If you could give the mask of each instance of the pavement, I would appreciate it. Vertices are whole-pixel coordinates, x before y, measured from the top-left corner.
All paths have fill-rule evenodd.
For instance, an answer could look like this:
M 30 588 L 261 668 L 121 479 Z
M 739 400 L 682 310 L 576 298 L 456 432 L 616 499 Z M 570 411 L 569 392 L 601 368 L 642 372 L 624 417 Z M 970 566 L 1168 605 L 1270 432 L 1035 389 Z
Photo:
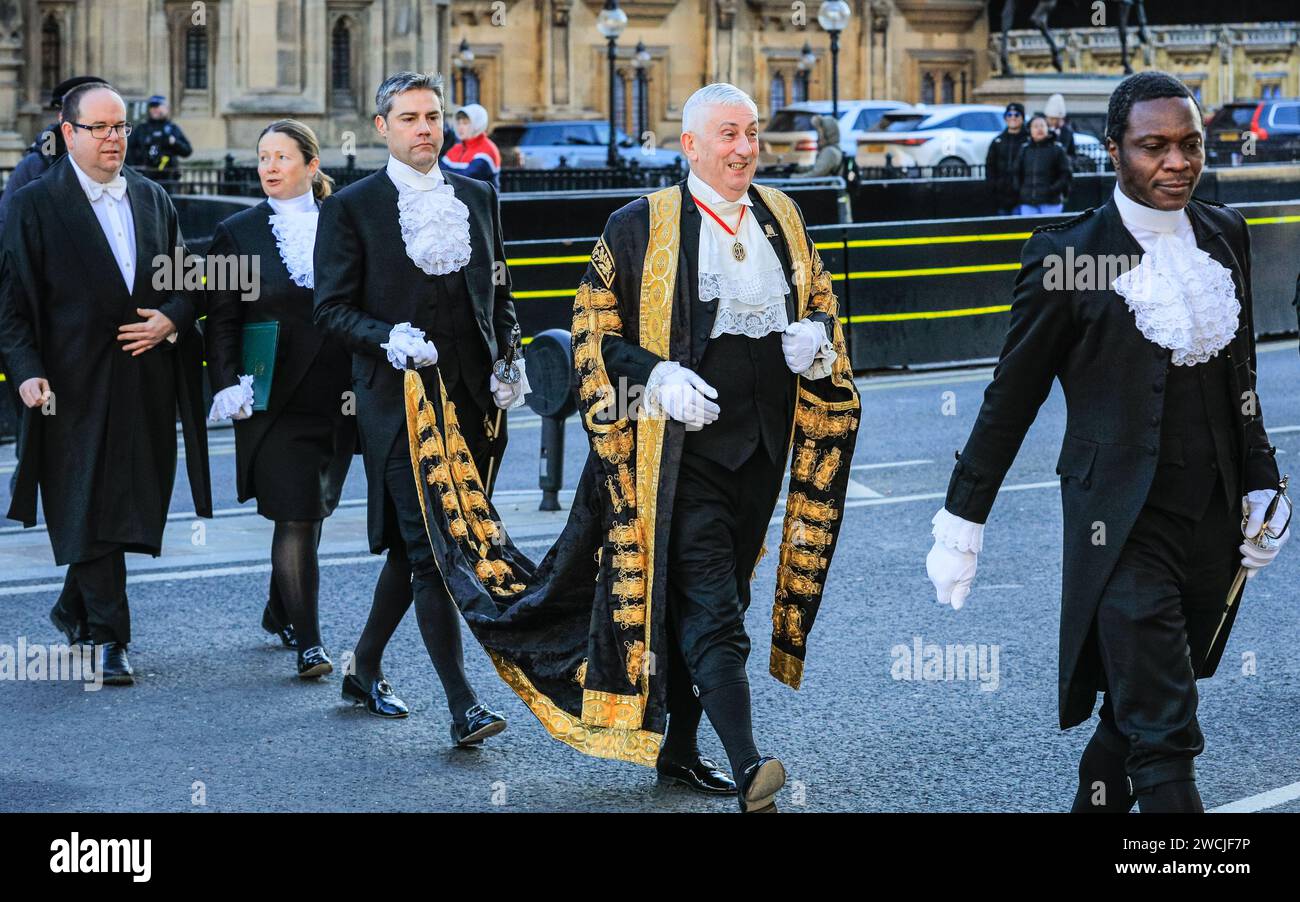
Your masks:
M 75 680 L 0 681 L 0 811 L 732 811 L 733 804 L 658 785 L 652 770 L 584 757 L 552 739 L 501 681 L 466 630 L 466 672 L 482 697 L 509 717 L 509 729 L 477 751 L 453 751 L 447 737 L 449 715 L 411 614 L 401 625 L 384 659 L 386 674 L 414 712 L 407 721 L 382 721 L 340 701 L 338 672 L 316 683 L 297 680 L 292 656 L 257 627 L 267 588 L 271 524 L 235 499 L 232 432 L 215 428 L 209 437 L 216 518 L 197 520 L 180 470 L 162 557 L 127 556 L 137 685 L 86 691 Z M 931 517 L 941 504 L 953 459 L 973 424 L 990 366 L 861 378 L 863 415 L 841 540 L 809 647 L 803 688 L 794 692 L 765 673 L 776 555 L 760 563 L 747 624 L 754 645 L 749 667 L 759 748 L 783 758 L 790 778 L 777 801 L 783 811 L 1062 811 L 1073 799 L 1076 762 L 1092 728 L 1057 729 L 1056 691 L 1061 527 L 1055 463 L 1064 427 L 1064 403 L 1056 387 L 1030 431 L 990 517 L 974 592 L 961 612 L 937 604 L 924 571 Z M 1300 811 L 1300 656 L 1295 655 L 1300 547 L 1285 547 L 1275 564 L 1252 581 L 1218 675 L 1199 684 L 1206 750 L 1196 764 L 1206 806 L 1223 810 Z M 365 479 L 358 459 L 322 539 L 321 609 L 323 636 L 338 665 L 362 629 L 381 560 L 367 552 L 364 530 Z M 62 583 L 42 528 L 0 527 L 0 648 L 59 640 L 45 617 Z M 567 516 L 537 511 L 540 420 L 515 411 L 495 501 L 511 536 L 526 553 L 541 557 Z M 1300 363 L 1295 340 L 1260 345 L 1260 398 L 1282 471 L 1300 475 Z M 933 679 L 907 665 L 917 646 L 974 646 L 975 670 Z M 564 507 L 587 453 L 576 417 L 566 428 Z M 14 448 L 0 447 L 0 509 L 7 509 Z M 724 762 L 720 744 L 705 721 L 701 748 Z M 779 538 L 779 507 L 768 540 Z

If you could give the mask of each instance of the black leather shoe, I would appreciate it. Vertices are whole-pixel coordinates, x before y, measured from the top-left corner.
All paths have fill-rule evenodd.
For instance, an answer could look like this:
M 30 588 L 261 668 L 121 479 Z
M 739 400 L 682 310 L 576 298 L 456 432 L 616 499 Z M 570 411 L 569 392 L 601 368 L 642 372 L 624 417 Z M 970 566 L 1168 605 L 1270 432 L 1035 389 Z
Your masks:
M 686 764 L 660 760 L 656 765 L 656 771 L 662 781 L 679 783 L 699 793 L 711 795 L 728 795 L 736 793 L 736 785 L 732 778 L 713 761 L 697 753 L 692 761 Z
M 786 782 L 786 774 L 782 763 L 774 757 L 764 756 L 745 769 L 740 778 L 738 798 L 741 813 L 776 813 L 775 796 Z
M 331 673 L 333 669 L 332 662 L 324 648 L 318 645 L 298 652 L 297 661 L 298 677 L 305 679 L 316 678 Z
M 450 727 L 451 739 L 457 747 L 470 747 L 479 745 L 485 739 L 502 732 L 507 726 L 505 718 L 479 703 L 466 710 L 464 725 L 459 725 L 454 719 Z
M 85 620 L 73 622 L 56 606 L 49 612 L 49 618 L 52 624 L 65 636 L 68 645 L 75 645 L 90 643 L 89 627 Z
M 290 624 L 281 624 L 271 611 L 268 603 L 264 608 L 261 623 L 263 630 L 278 637 L 286 649 L 297 650 L 299 646 L 294 627 Z
M 126 645 L 121 643 L 112 643 L 99 646 L 99 665 L 103 683 L 107 685 L 133 685 L 133 672 L 126 653 Z
M 370 714 L 386 718 L 403 718 L 409 716 L 409 708 L 400 698 L 395 695 L 391 686 L 386 679 L 377 679 L 371 682 L 368 689 L 355 674 L 345 674 L 342 686 L 342 697 L 357 704 L 363 704 Z

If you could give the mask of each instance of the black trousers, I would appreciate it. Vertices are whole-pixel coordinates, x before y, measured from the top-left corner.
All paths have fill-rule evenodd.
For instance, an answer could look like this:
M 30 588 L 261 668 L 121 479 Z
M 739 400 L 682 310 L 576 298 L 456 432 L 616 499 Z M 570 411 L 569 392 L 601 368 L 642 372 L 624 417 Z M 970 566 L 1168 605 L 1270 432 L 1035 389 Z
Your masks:
M 130 616 L 126 590 L 126 573 L 124 551 L 120 549 L 94 559 L 70 564 L 65 577 L 64 587 L 53 608 L 71 623 L 87 622 L 92 642 L 97 644 L 130 643 Z
M 1126 771 L 1136 793 L 1167 782 L 1195 779 L 1194 758 L 1204 750 L 1204 739 L 1197 718 L 1196 677 L 1224 611 L 1226 595 L 1239 563 L 1240 523 L 1237 513 L 1229 510 L 1221 488 L 1216 485 L 1208 511 L 1199 520 L 1150 506 L 1143 508 L 1100 599 L 1095 627 L 1106 683 L 1098 733 L 1110 749 L 1123 750 Z
M 385 466 L 384 485 L 386 496 L 385 541 L 388 546 L 400 545 L 405 551 L 411 570 L 413 596 L 416 604 L 454 604 L 438 569 L 424 523 L 419 495 L 416 487 L 406 430 L 402 428 L 396 437 Z M 488 415 L 495 419 L 495 407 L 492 414 L 485 414 L 471 398 L 462 382 L 448 393 L 456 409 L 459 427 L 482 478 L 487 479 L 486 469 L 493 444 L 487 437 L 484 420 Z M 506 417 L 502 416 L 502 430 L 499 448 L 504 451 Z
M 686 672 L 700 692 L 743 680 L 750 646 L 743 620 L 750 600 L 750 571 L 739 572 L 737 560 L 753 560 L 761 548 L 782 482 L 784 461 L 775 463 L 760 443 L 748 460 L 734 472 L 712 461 L 684 452 L 678 475 L 670 532 L 668 590 L 670 625 Z M 669 683 L 677 675 L 670 659 Z
M 419 496 L 416 489 L 407 433 L 405 426 L 398 433 L 391 448 L 385 468 L 384 481 L 386 495 L 385 538 L 387 544 L 401 543 L 407 551 L 414 577 L 418 579 L 421 574 L 437 573 L 432 550 L 425 528 Z M 496 407 L 486 414 L 474 401 L 464 383 L 460 382 L 448 391 L 448 397 L 454 406 L 460 431 L 482 479 L 486 480 L 489 457 L 494 444 L 487 436 L 486 419 L 495 423 Z M 506 441 L 506 415 L 501 416 L 501 432 L 497 447 L 503 454 Z M 436 397 L 436 382 L 432 388 L 425 384 L 431 400 Z M 499 460 L 491 478 L 494 484 L 499 468 Z M 491 485 L 485 488 L 490 497 Z

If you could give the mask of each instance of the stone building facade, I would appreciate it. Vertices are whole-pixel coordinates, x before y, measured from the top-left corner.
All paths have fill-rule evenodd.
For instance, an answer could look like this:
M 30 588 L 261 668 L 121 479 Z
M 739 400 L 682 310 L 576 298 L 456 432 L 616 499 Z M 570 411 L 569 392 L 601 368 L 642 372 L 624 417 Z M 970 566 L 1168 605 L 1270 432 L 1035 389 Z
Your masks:
M 495 125 L 541 119 L 604 119 L 609 115 L 606 43 L 595 27 L 601 0 L 0 0 L 0 165 L 9 165 L 50 117 L 44 106 L 52 85 L 73 74 L 96 73 L 114 82 L 142 116 L 143 99 L 163 92 L 201 159 L 218 160 L 228 151 L 250 160 L 256 134 L 272 118 L 294 115 L 318 130 L 327 165 L 354 149 L 363 164 L 381 157 L 371 122 L 374 90 L 386 73 L 408 68 L 441 71 L 453 102 L 482 102 Z M 765 117 L 784 103 L 831 96 L 829 37 L 817 23 L 817 0 L 623 0 L 630 21 L 617 46 L 615 111 L 623 130 L 637 135 L 641 110 L 657 144 L 676 145 L 682 101 L 708 81 L 729 80 L 751 92 Z M 840 97 L 974 103 L 976 88 L 998 72 L 985 0 L 850 0 L 853 15 L 840 41 Z M 1144 62 L 1187 74 L 1210 106 L 1234 96 L 1299 93 L 1297 21 L 1259 25 L 1153 26 L 1154 45 Z M 1056 31 L 1066 47 L 1067 66 L 1080 72 L 1118 72 L 1118 45 L 1113 30 L 1073 28 Z M 1014 32 L 1013 56 L 1028 73 L 1047 67 L 1045 44 L 1037 33 Z M 640 41 L 648 58 L 640 78 L 635 50 Z

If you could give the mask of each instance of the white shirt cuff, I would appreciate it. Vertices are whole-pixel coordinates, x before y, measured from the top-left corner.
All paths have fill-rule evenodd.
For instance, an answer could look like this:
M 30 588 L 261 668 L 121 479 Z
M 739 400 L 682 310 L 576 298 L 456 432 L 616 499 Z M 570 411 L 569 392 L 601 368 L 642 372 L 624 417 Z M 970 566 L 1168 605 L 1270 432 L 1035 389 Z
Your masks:
M 950 513 L 943 507 L 932 518 L 932 534 L 936 541 L 954 551 L 977 554 L 981 552 L 984 525 L 969 521 Z
M 819 347 L 812 363 L 808 369 L 799 374 L 803 378 L 814 380 L 820 379 L 830 374 L 838 354 L 827 334 L 825 323 L 817 320 L 806 319 L 801 321 L 817 328 L 820 333 Z

